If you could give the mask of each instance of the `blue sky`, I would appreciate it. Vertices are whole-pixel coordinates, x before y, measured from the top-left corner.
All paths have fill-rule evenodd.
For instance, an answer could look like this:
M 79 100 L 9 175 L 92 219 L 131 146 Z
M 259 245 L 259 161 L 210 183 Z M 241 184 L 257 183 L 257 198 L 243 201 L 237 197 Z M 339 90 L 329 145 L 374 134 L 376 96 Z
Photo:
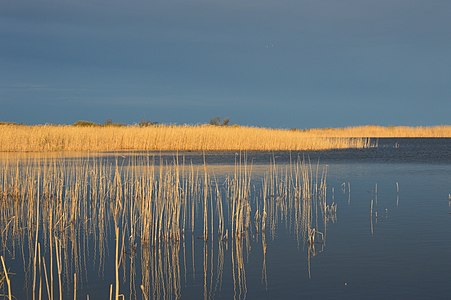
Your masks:
M 392 125 L 426 125 L 449 124 L 451 119 L 451 0 L 277 0 L 142 1 L 90 0 L 18 1 L 6 0 L 0 2 L 0 121 L 12 121 L 28 123 L 71 123 L 81 119 L 103 122 L 107 119 L 127 123 L 149 120 L 165 123 L 204 123 L 216 116 L 229 117 L 233 123 L 281 128 L 336 127 L 369 124 Z

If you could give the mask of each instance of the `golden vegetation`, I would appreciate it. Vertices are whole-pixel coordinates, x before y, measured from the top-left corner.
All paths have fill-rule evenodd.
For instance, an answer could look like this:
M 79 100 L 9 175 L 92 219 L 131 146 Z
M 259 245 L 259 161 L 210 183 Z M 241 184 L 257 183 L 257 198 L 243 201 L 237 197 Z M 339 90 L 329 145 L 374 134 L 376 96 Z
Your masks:
M 263 254 L 262 283 L 266 282 L 266 236 L 274 240 L 277 227 L 289 226 L 298 242 L 307 245 L 309 271 L 310 275 L 310 257 L 315 255 L 315 245 L 324 247 L 331 208 L 326 202 L 327 167 L 313 166 L 299 158 L 289 165 L 279 165 L 272 161 L 262 178 L 256 179 L 253 174 L 253 166 L 240 157 L 233 166 L 233 171 L 217 178 L 206 164 L 202 165 L 185 164 L 184 159 L 179 157 L 156 164 L 152 157 L 134 158 L 126 164 L 100 159 L 40 159 L 0 160 L 0 245 L 10 257 L 18 257 L 17 261 L 23 261 L 24 273 L 33 287 L 26 286 L 27 299 L 41 299 L 44 295 L 50 300 L 78 294 L 85 298 L 82 279 L 95 267 L 100 274 L 115 272 L 115 282 L 110 285 L 110 299 L 126 298 L 122 293 L 129 294 L 129 298 L 157 299 L 179 299 L 190 272 L 196 277 L 195 247 L 203 247 L 203 286 L 204 298 L 212 299 L 220 292 L 224 271 L 232 272 L 234 299 L 245 299 L 247 291 L 245 264 L 251 250 L 250 243 L 261 243 Z M 231 270 L 224 268 L 227 249 L 231 249 Z M 102 289 L 104 296 L 109 295 L 106 284 Z M 105 261 L 114 257 L 114 266 Z M 191 247 L 191 259 L 185 252 Z M 113 238 L 115 247 L 108 248 Z M 196 240 L 204 240 L 200 245 Z
M 341 128 L 311 129 L 304 131 L 307 135 L 319 137 L 336 137 L 359 138 L 365 137 L 368 138 L 444 138 L 451 138 L 451 126 L 446 125 L 426 127 L 420 126 L 415 127 L 401 126 L 391 126 L 387 127 L 370 125 L 368 126 L 364 126 Z
M 113 126 L 92 127 L 66 126 L 51 125 L 47 126 L 32 126 L 0 125 L 0 151 L 6 152 L 19 151 L 104 151 L 127 150 L 194 150 L 207 151 L 230 150 L 234 151 L 243 150 L 315 150 L 349 148 L 364 148 L 370 146 L 370 140 L 363 138 L 357 138 L 339 137 L 334 134 L 322 134 L 313 130 L 305 131 L 233 126 L 213 126 L 209 125 L 191 126 L 177 126 L 159 125 L 146 127 L 132 126 L 125 126 L 121 127 Z

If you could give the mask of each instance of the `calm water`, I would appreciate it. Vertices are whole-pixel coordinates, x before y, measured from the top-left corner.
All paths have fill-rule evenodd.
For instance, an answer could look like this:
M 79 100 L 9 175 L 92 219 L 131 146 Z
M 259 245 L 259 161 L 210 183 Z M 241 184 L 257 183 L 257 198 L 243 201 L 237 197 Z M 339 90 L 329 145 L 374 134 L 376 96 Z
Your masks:
M 253 189 L 258 190 L 272 157 L 283 167 L 300 157 L 310 160 L 315 169 L 318 161 L 321 166 L 328 165 L 327 184 L 327 204 L 336 203 L 336 215 L 327 221 L 327 238 L 323 241 L 317 240 L 313 249 L 299 238 L 294 229 L 293 219 L 279 217 L 273 228 L 267 228 L 264 236 L 255 230 L 242 242 L 210 240 L 204 243 L 201 231 L 186 235 L 182 242 L 172 246 L 124 249 L 125 272 L 121 271 L 121 292 L 128 298 L 142 299 L 140 285 L 147 280 L 154 286 L 153 295 L 159 298 L 208 299 L 381 299 L 449 299 L 451 294 L 451 209 L 448 196 L 451 192 L 451 139 L 381 139 L 375 149 L 314 152 L 247 153 L 247 160 L 253 163 Z M 114 283 L 114 229 L 109 222 L 104 257 L 97 253 L 96 241 L 83 231 L 78 232 L 80 244 L 70 246 L 79 248 L 78 263 L 68 262 L 64 298 L 73 298 L 71 275 L 77 271 L 77 293 L 80 299 L 86 299 L 87 294 L 93 299 L 109 299 L 109 285 Z M 20 299 L 31 298 L 32 275 L 29 266 L 30 251 L 26 242 L 3 237 L 1 253 L 10 269 L 13 295 Z M 233 173 L 233 165 L 238 153 L 207 153 L 204 158 L 219 180 L 223 180 L 228 173 Z M 102 157 L 105 163 L 118 161 L 125 166 L 131 161 L 131 157 L 144 156 L 149 154 L 122 154 L 112 153 Z M 201 165 L 204 159 L 201 153 L 183 153 L 186 161 Z M 173 153 L 163 153 L 156 156 L 156 161 L 173 158 Z M 150 278 L 142 278 L 146 268 L 160 268 L 150 271 Z M 147 257 L 151 262 L 143 267 L 142 258 Z M 43 283 L 43 299 L 47 297 Z M 256 191 L 253 197 L 259 198 Z

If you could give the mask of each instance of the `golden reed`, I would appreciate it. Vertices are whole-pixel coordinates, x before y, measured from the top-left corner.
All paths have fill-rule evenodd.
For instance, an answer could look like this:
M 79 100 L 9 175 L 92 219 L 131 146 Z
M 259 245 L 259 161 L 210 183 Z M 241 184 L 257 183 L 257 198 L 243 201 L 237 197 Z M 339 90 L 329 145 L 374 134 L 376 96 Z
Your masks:
M 406 126 L 392 126 L 386 127 L 382 126 L 368 125 L 369 126 L 364 126 L 341 128 L 310 129 L 305 131 L 305 134 L 318 137 L 337 137 L 360 138 L 364 137 L 367 138 L 451 138 L 451 126 L 447 125 L 425 127 L 423 126 L 410 127 Z
M 0 125 L 0 151 L 4 152 L 23 151 L 105 151 L 128 150 L 191 150 L 195 151 L 244 150 L 318 150 L 348 148 L 364 148 L 372 146 L 369 138 L 373 135 L 348 135 L 343 132 L 351 129 L 323 130 L 291 130 L 233 126 L 213 126 L 209 125 L 189 126 L 178 126 L 162 125 L 146 127 L 132 126 L 117 127 L 113 126 L 93 127 L 81 127 L 62 125 L 37 125 L 33 126 L 15 125 Z

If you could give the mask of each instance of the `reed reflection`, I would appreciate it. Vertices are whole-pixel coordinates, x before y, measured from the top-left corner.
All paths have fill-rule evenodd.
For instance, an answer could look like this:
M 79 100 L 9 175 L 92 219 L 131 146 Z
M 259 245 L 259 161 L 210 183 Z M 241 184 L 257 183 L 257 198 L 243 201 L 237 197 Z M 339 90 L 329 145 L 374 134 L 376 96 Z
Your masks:
M 267 262 L 268 242 L 275 241 L 277 228 L 285 228 L 296 237 L 300 249 L 305 249 L 310 277 L 310 261 L 327 242 L 327 225 L 336 221 L 336 203 L 327 204 L 327 166 L 313 165 L 306 159 L 299 157 L 286 165 L 278 165 L 273 158 L 264 174 L 253 174 L 254 167 L 244 154 L 238 156 L 230 172 L 218 174 L 206 164 L 194 165 L 177 156 L 170 160 L 158 159 L 158 166 L 152 156 L 134 156 L 126 161 L 118 158 L 113 162 L 102 157 L 71 160 L 57 157 L 4 160 L 0 162 L 0 207 L 1 247 L 7 261 L 19 256 L 23 262 L 24 280 L 24 293 L 27 297 L 52 299 L 79 296 L 86 297 L 92 289 L 92 279 L 102 288 L 104 297 L 138 299 L 180 299 L 184 290 L 192 282 L 202 281 L 204 299 L 213 299 L 222 293 L 224 280 L 233 283 L 234 299 L 245 299 L 248 291 L 246 267 L 253 244 L 261 244 L 261 284 L 268 288 Z M 225 272 L 228 263 L 231 274 Z M 202 269 L 202 278 L 196 275 Z M 202 257 L 200 267 L 198 257 Z

